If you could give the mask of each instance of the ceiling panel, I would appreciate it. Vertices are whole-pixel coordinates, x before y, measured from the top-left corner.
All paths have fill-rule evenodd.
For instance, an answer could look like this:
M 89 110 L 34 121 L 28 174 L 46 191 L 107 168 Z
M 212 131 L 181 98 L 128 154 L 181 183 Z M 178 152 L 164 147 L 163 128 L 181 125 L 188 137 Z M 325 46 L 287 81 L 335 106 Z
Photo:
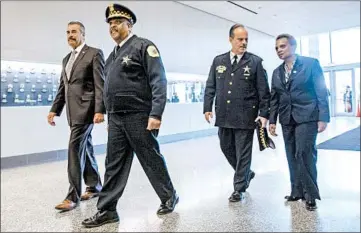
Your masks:
M 286 32 L 298 36 L 319 33 L 353 27 L 360 26 L 360 1 L 230 1 L 178 1 L 181 3 L 200 10 L 234 22 L 240 23 L 273 36 Z

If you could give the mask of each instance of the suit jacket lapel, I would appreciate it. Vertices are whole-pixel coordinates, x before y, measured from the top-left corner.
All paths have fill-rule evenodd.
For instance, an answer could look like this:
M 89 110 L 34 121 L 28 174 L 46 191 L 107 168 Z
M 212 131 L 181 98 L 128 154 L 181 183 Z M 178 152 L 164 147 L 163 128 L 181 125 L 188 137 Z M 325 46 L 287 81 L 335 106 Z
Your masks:
M 62 75 L 62 79 L 64 75 L 65 77 L 64 82 L 68 82 L 68 77 L 67 77 L 65 69 L 66 69 L 66 66 L 70 58 L 71 54 L 70 52 L 63 60 L 63 64 Z
M 279 68 L 279 71 L 280 77 L 279 77 L 283 86 L 286 86 L 286 80 L 284 67 L 284 63 L 283 62 Z
M 302 65 L 302 62 L 300 58 L 298 57 L 297 57 L 291 73 L 289 78 L 289 82 L 292 82 L 294 78 L 300 70 Z
M 74 70 L 78 64 L 80 60 L 84 57 L 85 54 L 88 49 L 88 46 L 85 44 L 84 46 L 77 57 L 73 65 L 72 69 L 70 73 L 70 77 L 68 77 L 69 79 L 70 81 L 70 79 L 73 75 Z
M 246 52 L 245 52 L 241 59 L 237 64 L 234 70 L 232 71 L 234 72 L 236 71 L 243 66 L 248 62 L 250 61 L 250 57 L 248 53 Z

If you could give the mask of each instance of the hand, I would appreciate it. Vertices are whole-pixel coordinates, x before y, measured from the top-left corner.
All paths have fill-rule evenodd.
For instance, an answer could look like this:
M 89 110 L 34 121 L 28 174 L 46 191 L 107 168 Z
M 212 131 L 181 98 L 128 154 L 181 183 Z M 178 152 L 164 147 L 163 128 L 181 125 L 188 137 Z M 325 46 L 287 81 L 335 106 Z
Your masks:
M 322 133 L 327 127 L 327 123 L 322 121 L 318 121 L 318 133 Z
M 255 120 L 256 123 L 259 119 L 260 120 L 262 124 L 262 128 L 266 128 L 268 119 L 260 116 L 258 116 Z
M 158 129 L 160 128 L 161 122 L 161 121 L 155 118 L 149 117 L 148 122 L 147 130 L 152 131 L 150 130 Z
M 211 112 L 205 112 L 205 114 L 204 115 L 207 122 L 210 123 L 210 118 L 213 118 L 213 113 Z
M 278 136 L 276 133 L 276 124 L 270 124 L 269 127 L 269 131 L 272 136 Z
M 51 112 L 50 111 L 47 117 L 47 119 L 48 123 L 52 126 L 55 126 L 56 125 L 54 121 L 54 116 L 55 118 L 56 114 L 57 113 Z
M 93 120 L 93 121 L 95 124 L 104 122 L 104 115 L 101 113 L 95 113 Z

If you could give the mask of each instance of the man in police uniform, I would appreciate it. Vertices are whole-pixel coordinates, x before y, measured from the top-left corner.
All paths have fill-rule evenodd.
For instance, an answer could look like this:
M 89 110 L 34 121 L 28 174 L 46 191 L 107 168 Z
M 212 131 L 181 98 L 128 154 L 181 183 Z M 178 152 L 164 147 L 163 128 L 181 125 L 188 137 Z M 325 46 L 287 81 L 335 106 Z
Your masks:
M 249 185 L 250 180 L 254 177 L 255 173 L 250 170 L 254 130 L 256 126 L 256 121 L 261 120 L 262 127 L 266 127 L 269 111 L 270 92 L 267 80 L 267 75 L 262 65 L 262 59 L 255 55 L 246 51 L 248 40 L 248 33 L 243 25 L 237 24 L 231 27 L 229 34 L 229 40 L 232 46 L 231 51 L 214 58 L 206 85 L 204 100 L 204 114 L 208 123 L 213 116 L 212 109 L 214 97 L 216 97 L 215 104 L 216 121 L 214 125 L 219 127 L 219 136 L 221 149 L 228 161 L 235 170 L 234 181 L 234 191 L 228 201 L 235 202 L 240 201 Z
M 99 211 L 92 217 L 81 222 L 86 227 L 96 227 L 108 223 L 120 221 L 115 206 L 122 195 L 129 175 L 134 153 L 136 153 L 139 161 L 161 201 L 157 214 L 166 214 L 172 212 L 179 199 L 174 188 L 163 157 L 160 151 L 158 142 L 156 138 L 159 130 L 167 98 L 167 83 L 164 67 L 159 53 L 156 47 L 151 41 L 138 37 L 131 33 L 132 26 L 136 23 L 136 16 L 131 10 L 122 5 L 112 4 L 106 10 L 106 20 L 109 24 L 111 37 L 118 44 L 106 61 L 105 72 L 104 100 L 108 116 L 108 137 L 105 178 L 103 188 L 99 196 L 97 207 Z

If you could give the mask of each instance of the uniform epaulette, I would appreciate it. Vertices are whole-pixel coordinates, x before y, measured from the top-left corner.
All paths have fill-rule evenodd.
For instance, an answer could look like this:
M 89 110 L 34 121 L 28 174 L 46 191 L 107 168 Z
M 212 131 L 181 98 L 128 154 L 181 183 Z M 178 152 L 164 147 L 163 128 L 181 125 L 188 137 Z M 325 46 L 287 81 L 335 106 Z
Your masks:
M 260 56 L 257 55 L 247 51 L 248 54 L 257 58 L 263 60 Z
M 215 58 L 221 57 L 226 55 L 230 53 L 228 52 L 221 54 L 216 56 Z

